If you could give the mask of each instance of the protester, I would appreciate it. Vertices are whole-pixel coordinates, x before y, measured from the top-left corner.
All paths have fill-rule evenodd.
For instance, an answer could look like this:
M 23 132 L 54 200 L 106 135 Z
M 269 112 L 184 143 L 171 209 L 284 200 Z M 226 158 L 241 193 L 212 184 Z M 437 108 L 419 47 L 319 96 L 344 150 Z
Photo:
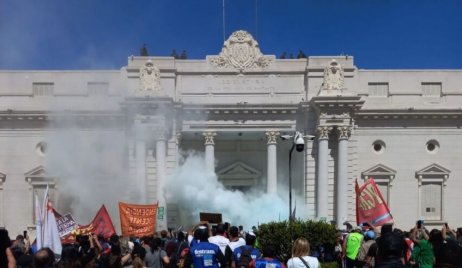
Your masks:
M 72 245 L 63 245 L 62 250 L 61 257 L 57 264 L 57 268 L 78 268 L 83 267 L 81 263 L 80 262 L 78 255 L 78 249 L 76 248 Z
M 387 231 L 377 240 L 378 254 L 375 267 L 378 268 L 395 268 L 405 267 L 403 263 L 403 253 L 405 250 L 404 246 L 405 244 L 404 240 L 404 236 L 396 232 L 389 232 Z
M 302 237 L 295 240 L 292 249 L 292 258 L 288 259 L 287 266 L 289 268 L 316 268 L 320 267 L 318 259 L 314 257 L 309 256 L 310 252 L 310 245 L 308 240 Z
M 246 234 L 246 244 L 245 246 L 237 247 L 233 252 L 233 258 L 232 267 L 234 268 L 238 268 L 244 266 L 248 266 L 252 260 L 255 260 L 260 257 L 260 252 L 256 247 L 255 249 L 255 244 L 257 239 L 256 234 L 251 231 Z
M 238 227 L 234 226 L 232 226 L 229 228 L 229 232 L 230 240 L 229 245 L 230 249 L 234 252 L 234 251 L 237 247 L 244 246 L 246 243 L 244 238 L 240 237 Z
M 146 254 L 145 261 L 145 265 L 149 268 L 163 268 L 163 265 L 168 265 L 170 261 L 169 257 L 168 257 L 166 252 L 162 249 L 161 244 L 162 246 L 162 239 L 158 237 L 156 237 L 151 240 L 150 241 L 150 251 L 151 255 L 149 259 L 148 259 Z
M 209 228 L 203 225 L 199 225 L 194 232 L 195 236 L 199 241 L 190 247 L 189 253 L 185 260 L 185 267 L 189 267 L 192 265 L 196 268 L 203 268 L 208 267 L 212 268 L 225 267 L 226 265 L 225 257 L 218 246 L 209 242 L 208 240 L 209 236 Z
M 262 257 L 257 259 L 250 262 L 250 268 L 264 268 L 268 267 L 275 268 L 286 268 L 285 264 L 284 264 L 276 258 L 275 257 L 275 250 L 273 245 L 269 244 L 268 244 L 263 247 L 262 253 Z
M 188 247 L 188 243 L 189 242 L 185 241 L 185 235 L 181 230 L 177 235 L 176 247 L 170 258 L 170 261 L 168 267 L 171 268 L 177 268 L 178 266 L 178 262 L 179 262 L 181 258 L 181 253 Z
M 16 266 L 16 261 L 10 248 L 11 244 L 12 246 L 11 240 L 6 229 L 0 229 L 0 268 L 15 268 Z
M 137 244 L 135 244 L 133 249 L 131 253 L 132 267 L 135 268 L 146 268 L 144 260 L 146 254 L 146 250 L 141 245 Z
M 361 244 L 359 252 L 356 258 L 357 261 L 362 263 L 363 266 L 366 265 L 369 267 L 374 267 L 374 264 L 375 258 L 371 257 L 367 259 L 368 255 L 370 249 L 372 245 L 376 243 L 375 238 L 375 232 L 371 230 L 368 230 L 364 235 L 364 240 Z
M 413 241 L 414 245 L 411 257 L 411 263 L 417 265 L 421 268 L 432 268 L 434 263 L 434 255 L 432 246 L 429 241 L 429 236 L 423 222 L 418 221 L 416 225 L 413 229 L 411 233 L 411 240 Z
M 225 256 L 225 251 L 227 246 L 230 244 L 230 240 L 229 239 L 225 237 L 226 228 L 224 224 L 218 224 L 216 228 L 216 235 L 208 238 L 209 242 L 215 244 L 219 246 L 221 251 Z
M 50 248 L 45 247 L 39 250 L 35 253 L 34 260 L 34 267 L 37 268 L 53 268 L 55 264 L 55 256 L 53 252 Z
M 346 266 L 346 268 L 351 268 L 355 267 L 358 268 L 362 268 L 363 264 L 363 263 L 357 260 L 356 257 L 358 256 L 361 245 L 363 238 L 363 236 L 361 232 L 362 228 L 358 226 L 353 229 L 353 231 L 346 236 L 344 242 L 342 251 L 344 255 Z

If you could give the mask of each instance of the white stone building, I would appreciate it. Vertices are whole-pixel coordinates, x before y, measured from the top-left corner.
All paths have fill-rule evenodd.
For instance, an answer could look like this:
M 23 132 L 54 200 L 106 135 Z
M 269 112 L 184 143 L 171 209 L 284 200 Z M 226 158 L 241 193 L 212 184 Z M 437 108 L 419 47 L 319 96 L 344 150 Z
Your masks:
M 282 141 L 278 136 L 296 131 L 317 136 L 313 141 L 307 140 L 305 152 L 293 154 L 292 172 L 294 192 L 305 196 L 309 217 L 339 222 L 355 220 L 354 180 L 374 177 L 387 201 L 397 224 L 406 229 L 422 218 L 429 225 L 438 226 L 444 222 L 462 226 L 460 209 L 462 184 L 462 167 L 459 156 L 462 151 L 462 70 L 368 70 L 356 68 L 352 56 L 311 57 L 300 59 L 280 59 L 262 54 L 256 41 L 246 31 L 236 31 L 225 43 L 219 55 L 199 60 L 181 60 L 170 57 L 129 57 L 128 64 L 119 70 L 47 71 L 0 71 L 0 227 L 7 227 L 14 235 L 26 227 L 33 227 L 33 196 L 49 182 L 56 203 L 61 196 L 58 175 L 47 171 L 46 137 L 59 123 L 62 118 L 71 119 L 78 126 L 76 131 L 91 131 L 95 128 L 107 128 L 121 137 L 126 148 L 124 162 L 128 171 L 127 180 L 142 186 L 138 198 L 147 202 L 160 201 L 161 206 L 165 205 L 162 191 L 165 181 L 177 166 L 179 150 L 204 151 L 208 170 L 214 170 L 226 186 L 245 191 L 247 187 L 261 186 L 271 193 L 278 192 L 278 183 L 287 183 L 288 159 L 291 142 Z M 178 221 L 178 207 L 169 206 L 166 212 L 172 226 Z M 161 221 L 160 228 L 165 228 L 167 222 Z

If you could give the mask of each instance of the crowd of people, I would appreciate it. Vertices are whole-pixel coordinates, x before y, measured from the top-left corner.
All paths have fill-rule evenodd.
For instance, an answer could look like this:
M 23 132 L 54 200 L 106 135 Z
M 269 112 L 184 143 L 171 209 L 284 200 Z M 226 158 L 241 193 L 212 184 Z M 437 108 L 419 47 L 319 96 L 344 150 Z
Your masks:
M 410 231 L 403 231 L 397 228 L 393 228 L 393 224 L 384 224 L 381 228 L 377 228 L 368 223 L 354 227 L 347 222 L 343 223 L 346 227 L 347 233 L 338 233 L 336 250 L 338 265 L 336 266 L 349 268 L 358 267 L 409 267 L 424 268 L 439 267 L 443 268 L 458 267 L 462 267 L 462 227 L 455 230 L 449 227 L 447 223 L 443 225 L 441 230 L 437 229 L 428 230 L 421 219 Z
M 63 245 L 61 254 L 54 254 L 50 248 L 44 248 L 34 251 L 27 234 L 17 236 L 15 240 L 11 240 L 7 230 L 0 228 L 0 268 L 35 268 L 68 267 L 72 268 L 89 267 L 178 268 L 219 268 L 320 268 L 325 255 L 311 254 L 309 240 L 303 236 L 292 242 L 292 253 L 289 259 L 285 261 L 277 258 L 276 244 L 258 245 L 258 232 L 257 228 L 245 233 L 241 228 L 227 224 L 219 224 L 213 227 L 209 223 L 201 222 L 187 232 L 179 231 L 175 233 L 163 231 L 155 235 L 138 238 L 121 237 L 115 234 L 108 238 L 94 234 L 77 236 L 75 243 Z M 415 227 L 408 232 L 404 232 L 390 224 L 377 228 L 366 223 L 355 227 L 345 221 L 346 230 L 338 232 L 337 243 L 331 255 L 337 260 L 337 267 L 347 268 L 358 267 L 416 267 L 420 268 L 435 267 L 462 267 L 462 228 L 453 231 L 446 223 L 441 230 L 434 229 L 429 232 L 422 221 L 418 221 Z

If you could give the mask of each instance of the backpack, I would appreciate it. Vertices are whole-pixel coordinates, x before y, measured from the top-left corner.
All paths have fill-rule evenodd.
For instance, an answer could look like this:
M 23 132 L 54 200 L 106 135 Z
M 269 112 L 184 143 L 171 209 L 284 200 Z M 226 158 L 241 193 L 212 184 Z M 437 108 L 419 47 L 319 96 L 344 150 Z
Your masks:
M 252 261 L 251 253 L 253 249 L 253 247 L 247 248 L 245 246 L 241 246 L 240 248 L 241 250 L 241 254 L 238 260 L 236 267 L 239 268 L 247 268 L 250 266 L 250 262 Z

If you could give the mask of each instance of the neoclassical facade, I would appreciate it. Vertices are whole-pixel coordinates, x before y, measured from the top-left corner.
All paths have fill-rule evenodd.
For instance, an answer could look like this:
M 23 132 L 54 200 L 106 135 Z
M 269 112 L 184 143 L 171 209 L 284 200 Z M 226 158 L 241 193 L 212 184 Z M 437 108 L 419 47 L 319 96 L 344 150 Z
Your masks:
M 66 195 L 59 182 L 63 175 L 48 168 L 48 148 L 53 146 L 52 131 L 72 121 L 73 131 L 91 132 L 96 129 L 107 129 L 117 134 L 124 149 L 123 169 L 127 170 L 125 190 L 120 192 L 120 200 L 136 200 L 140 202 L 159 202 L 164 217 L 159 220 L 159 228 L 176 227 L 181 221 L 181 208 L 166 201 L 165 184 L 178 166 L 181 152 L 194 151 L 204 152 L 206 164 L 204 170 L 215 173 L 227 188 L 244 191 L 257 186 L 272 194 L 287 194 L 288 166 L 288 157 L 292 142 L 280 140 L 280 135 L 291 135 L 296 131 L 316 136 L 314 140 L 306 140 L 305 150 L 292 156 L 293 191 L 304 197 L 308 218 L 332 221 L 339 225 L 346 220 L 355 222 L 354 180 L 361 182 L 370 177 L 374 178 L 388 203 L 397 224 L 407 230 L 419 218 L 436 227 L 447 221 L 453 226 L 462 224 L 462 214 L 459 209 L 462 172 L 459 155 L 462 151 L 462 70 L 369 70 L 356 67 L 352 56 L 319 56 L 300 59 L 277 59 L 273 56 L 262 54 L 256 40 L 245 31 L 235 31 L 225 43 L 220 54 L 197 60 L 181 60 L 170 57 L 128 57 L 128 64 L 119 70 L 47 71 L 0 71 L 0 224 L 16 233 L 27 227 L 33 229 L 34 193 L 42 194 L 46 183 L 52 188 L 56 204 Z

